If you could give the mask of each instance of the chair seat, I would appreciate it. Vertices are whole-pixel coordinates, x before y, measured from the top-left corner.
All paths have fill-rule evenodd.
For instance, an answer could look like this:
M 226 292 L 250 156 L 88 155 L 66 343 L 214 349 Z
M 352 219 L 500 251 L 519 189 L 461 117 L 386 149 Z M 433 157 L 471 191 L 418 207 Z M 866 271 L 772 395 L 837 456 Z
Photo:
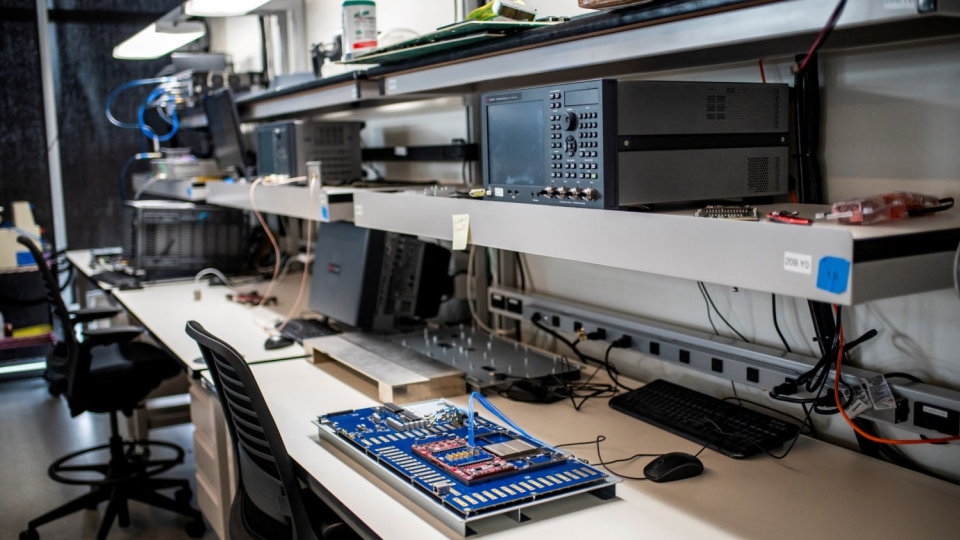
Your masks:
M 163 351 L 146 343 L 133 341 L 96 347 L 91 350 L 92 359 L 90 372 L 84 388 L 85 400 L 85 409 L 91 412 L 108 412 L 117 410 L 130 411 L 164 380 L 175 376 L 181 371 L 176 361 Z

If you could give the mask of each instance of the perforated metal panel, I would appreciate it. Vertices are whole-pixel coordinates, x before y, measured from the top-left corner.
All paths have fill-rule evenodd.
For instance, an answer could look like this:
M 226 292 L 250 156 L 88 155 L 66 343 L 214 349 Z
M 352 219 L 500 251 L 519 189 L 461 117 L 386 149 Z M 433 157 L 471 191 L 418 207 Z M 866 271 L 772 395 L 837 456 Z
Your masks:
M 359 138 L 359 125 L 354 123 L 318 123 L 312 124 L 312 128 L 306 136 L 308 141 L 312 139 L 315 144 L 315 158 L 307 161 L 322 161 L 322 175 L 325 182 L 334 184 L 346 182 L 360 178 L 363 174 L 358 160 Z
M 357 122 L 315 122 L 299 120 L 289 120 L 260 125 L 256 131 L 259 174 L 283 174 L 291 176 L 306 176 L 306 162 L 320 161 L 321 165 L 322 182 L 328 185 L 340 185 L 362 178 L 360 130 L 364 124 Z
M 753 86 L 718 86 L 707 86 L 705 93 L 705 116 L 708 128 L 712 131 L 731 130 L 758 132 L 783 129 L 782 123 L 786 120 L 781 114 L 781 93 L 771 88 L 765 88 L 761 85 Z M 763 110 L 763 115 L 757 112 Z
M 782 171 L 781 158 L 777 157 L 751 157 L 746 159 L 747 171 L 747 178 L 748 182 L 747 189 L 749 194 L 757 194 L 778 193 L 781 188 Z

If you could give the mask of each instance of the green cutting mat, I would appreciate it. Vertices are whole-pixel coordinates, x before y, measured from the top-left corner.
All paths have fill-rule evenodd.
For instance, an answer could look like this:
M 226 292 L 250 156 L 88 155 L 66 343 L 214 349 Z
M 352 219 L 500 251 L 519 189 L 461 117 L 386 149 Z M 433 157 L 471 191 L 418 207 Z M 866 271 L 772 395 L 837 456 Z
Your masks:
M 483 33 L 470 35 L 459 38 L 447 40 L 396 50 L 388 51 L 376 54 L 366 55 L 362 58 L 341 62 L 345 64 L 384 64 L 413 58 L 441 51 L 458 48 L 471 44 L 497 38 L 504 37 L 503 34 L 495 34 Z
M 374 49 L 360 56 L 341 62 L 345 64 L 378 64 L 401 60 L 462 46 L 503 36 L 506 33 L 556 24 L 551 22 L 489 21 L 464 21 L 439 28 L 435 31 L 392 45 Z M 402 53 L 407 53 L 396 57 L 389 53 Z

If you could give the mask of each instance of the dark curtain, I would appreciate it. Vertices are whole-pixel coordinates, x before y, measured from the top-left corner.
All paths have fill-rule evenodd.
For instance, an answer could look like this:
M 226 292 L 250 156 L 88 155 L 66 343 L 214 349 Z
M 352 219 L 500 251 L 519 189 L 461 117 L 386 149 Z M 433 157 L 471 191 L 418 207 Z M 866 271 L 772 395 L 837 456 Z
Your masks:
M 69 248 L 74 249 L 119 245 L 121 238 L 118 178 L 122 165 L 129 157 L 143 149 L 143 139 L 133 130 L 126 130 L 110 125 L 104 114 L 105 99 L 113 89 L 126 81 L 153 76 L 169 62 L 169 57 L 148 61 L 125 61 L 112 59 L 112 48 L 182 2 L 175 0 L 57 0 L 51 8 L 51 42 L 58 111 L 59 134 Z M 30 200 L 34 205 L 36 218 L 51 240 L 53 235 L 35 7 L 31 0 L 0 0 L 0 75 L 0 143 L 0 205 L 6 206 L 12 200 Z M 115 103 L 114 114 L 122 119 L 133 121 L 138 101 L 150 90 L 134 91 Z

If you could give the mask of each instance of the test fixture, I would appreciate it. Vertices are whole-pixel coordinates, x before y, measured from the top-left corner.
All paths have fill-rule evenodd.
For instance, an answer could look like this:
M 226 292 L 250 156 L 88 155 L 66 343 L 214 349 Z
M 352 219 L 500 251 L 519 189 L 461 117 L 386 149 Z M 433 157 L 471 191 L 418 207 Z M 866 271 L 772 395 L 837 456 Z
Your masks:
M 369 408 L 325 414 L 317 419 L 320 437 L 329 442 L 430 513 L 465 536 L 473 532 L 468 526 L 478 520 L 504 514 L 519 522 L 529 519 L 520 512 L 525 508 L 580 493 L 591 493 L 602 499 L 614 498 L 618 479 L 561 450 L 535 439 L 507 418 L 482 396 L 474 392 L 471 396 L 468 410 L 460 409 L 443 399 L 398 407 L 392 403 Z M 505 427 L 474 415 L 473 401 L 481 403 L 509 427 Z

